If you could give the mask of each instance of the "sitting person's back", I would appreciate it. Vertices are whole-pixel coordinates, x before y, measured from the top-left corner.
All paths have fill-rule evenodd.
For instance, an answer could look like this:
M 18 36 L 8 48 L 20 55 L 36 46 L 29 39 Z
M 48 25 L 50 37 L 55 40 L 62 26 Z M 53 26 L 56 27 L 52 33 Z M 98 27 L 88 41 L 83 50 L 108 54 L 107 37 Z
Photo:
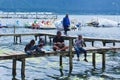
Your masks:
M 32 40 L 25 46 L 24 51 L 28 54 L 32 54 L 33 51 L 36 50 L 37 46 L 36 47 L 35 42 L 36 41 Z

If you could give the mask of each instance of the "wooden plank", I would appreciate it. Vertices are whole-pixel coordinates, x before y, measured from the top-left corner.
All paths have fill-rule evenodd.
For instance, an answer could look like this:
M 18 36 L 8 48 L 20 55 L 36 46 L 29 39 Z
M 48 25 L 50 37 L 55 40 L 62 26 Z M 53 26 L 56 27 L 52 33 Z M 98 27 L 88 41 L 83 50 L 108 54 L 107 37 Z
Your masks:
M 6 56 L 10 56 L 9 55 L 2 53 L 1 52 L 0 57 Z
M 25 52 L 19 51 L 12 51 L 10 52 L 16 55 L 20 55 L 25 54 Z
M 35 57 L 45 56 L 48 55 L 46 56 L 55 55 L 62 54 L 62 53 L 66 54 L 67 52 L 67 55 L 69 51 L 45 51 L 45 53 L 38 53 L 40 54 L 35 53 L 30 55 L 25 54 L 24 52 L 18 51 L 5 51 L 5 50 L 4 48 L 2 52 L 4 52 L 0 54 L 0 59 L 10 59 L 15 58 L 13 59 L 18 58 L 22 58 Z M 105 51 L 109 50 L 113 50 L 120 49 L 120 47 L 116 46 L 112 47 L 83 47 L 89 52 L 94 52 L 92 53 L 102 51 L 107 50 Z M 73 50 L 71 51 L 75 52 L 75 50 Z
M 118 46 L 113 46 L 110 48 L 115 49 L 120 49 L 120 47 Z
M 41 33 L 38 32 L 34 33 L 19 33 L 13 34 L 15 33 L 4 34 L 0 34 L 0 36 L 22 36 L 35 35 L 42 35 L 51 36 L 55 36 L 57 34 L 52 34 L 43 32 Z M 120 42 L 120 40 L 118 39 L 114 39 L 102 38 L 98 38 L 88 37 L 84 37 L 84 40 L 87 41 L 98 41 L 111 42 Z M 66 39 L 74 39 L 78 36 L 69 36 L 61 35 Z

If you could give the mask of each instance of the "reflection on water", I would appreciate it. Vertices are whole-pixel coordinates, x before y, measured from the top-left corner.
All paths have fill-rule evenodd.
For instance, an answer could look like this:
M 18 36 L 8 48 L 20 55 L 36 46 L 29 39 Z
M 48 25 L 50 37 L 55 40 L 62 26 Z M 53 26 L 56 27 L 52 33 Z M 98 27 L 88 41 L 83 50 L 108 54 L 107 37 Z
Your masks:
M 48 56 L 36 58 L 32 58 L 26 59 L 25 77 L 23 76 L 21 76 L 21 63 L 19 62 L 17 62 L 17 74 L 16 76 L 12 76 L 12 61 L 10 60 L 4 61 L 0 61 L 0 72 L 2 72 L 0 75 L 0 80 L 119 80 L 120 78 L 120 56 L 119 51 L 116 53 L 107 52 L 106 63 L 106 67 L 105 71 L 102 71 L 101 66 L 101 56 L 98 54 L 96 55 L 97 57 L 96 69 L 94 70 L 92 65 L 92 61 L 91 54 L 88 54 L 88 63 L 83 61 L 83 55 L 81 55 L 80 60 L 81 61 L 76 61 L 76 54 L 75 57 L 73 59 L 73 69 L 71 74 L 69 74 L 69 58 L 67 57 L 63 57 L 63 68 L 60 68 L 59 65 L 59 57 L 57 56 Z M 86 27 L 82 27 L 81 31 L 71 31 L 67 33 L 70 35 L 82 34 L 86 37 L 94 37 L 105 38 L 120 39 L 120 29 L 119 27 L 103 28 Z M 0 48 L 8 48 L 13 50 L 22 51 L 24 50 L 24 46 L 32 39 L 34 39 L 34 36 L 22 36 L 22 43 L 20 44 L 13 44 L 13 37 L 0 37 Z M 19 27 L 16 31 L 17 33 L 24 32 L 24 33 L 29 32 L 43 32 L 46 30 L 39 30 L 23 29 L 19 29 Z M 7 29 L 1 28 L 0 31 L 0 33 L 12 33 L 13 30 L 11 29 Z M 101 46 L 102 44 L 98 42 L 98 43 L 95 44 L 95 46 Z M 50 30 L 49 32 L 56 33 L 56 31 L 54 30 Z M 88 46 L 90 46 L 90 43 L 87 43 Z M 120 45 L 118 42 L 117 46 L 119 46 Z M 108 46 L 112 45 L 110 44 L 106 45 Z M 49 31 L 45 31 L 47 32 Z M 49 42 L 49 39 L 48 40 Z M 37 41 L 36 42 L 37 44 Z

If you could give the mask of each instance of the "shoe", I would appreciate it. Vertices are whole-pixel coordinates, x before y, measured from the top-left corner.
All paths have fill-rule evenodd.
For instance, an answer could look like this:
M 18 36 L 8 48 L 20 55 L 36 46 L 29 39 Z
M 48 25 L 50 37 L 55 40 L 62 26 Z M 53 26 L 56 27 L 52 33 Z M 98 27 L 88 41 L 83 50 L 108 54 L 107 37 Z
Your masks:
M 53 48 L 53 51 L 56 51 L 56 48 Z
M 86 59 L 83 60 L 86 62 L 88 62 L 88 60 Z

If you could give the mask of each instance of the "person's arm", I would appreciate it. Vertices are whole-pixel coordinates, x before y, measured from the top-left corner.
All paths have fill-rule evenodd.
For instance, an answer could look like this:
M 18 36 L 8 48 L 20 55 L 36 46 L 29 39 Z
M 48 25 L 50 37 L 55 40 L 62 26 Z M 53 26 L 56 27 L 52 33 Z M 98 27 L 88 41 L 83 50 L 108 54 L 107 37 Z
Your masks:
M 83 39 L 82 40 L 82 47 L 86 47 L 86 45 Z
M 56 45 L 57 44 L 56 37 L 54 37 L 53 40 L 53 45 Z
M 30 50 L 29 49 L 29 45 L 27 44 L 24 49 L 24 51 Z
M 70 26 L 70 21 L 68 17 L 68 26 Z

